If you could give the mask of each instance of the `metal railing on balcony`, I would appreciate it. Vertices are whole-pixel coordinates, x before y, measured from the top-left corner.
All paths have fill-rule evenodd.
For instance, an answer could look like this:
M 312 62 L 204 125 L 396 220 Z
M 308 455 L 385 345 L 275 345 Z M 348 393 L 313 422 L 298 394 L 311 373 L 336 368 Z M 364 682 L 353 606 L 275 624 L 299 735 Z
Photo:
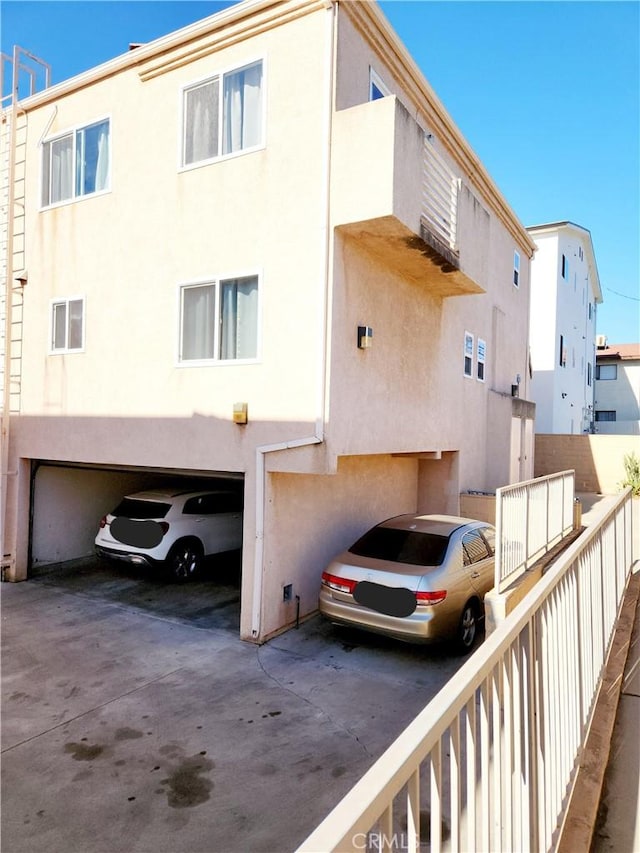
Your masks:
M 442 244 L 453 252 L 457 252 L 457 218 L 459 182 L 445 161 L 435 148 L 432 135 L 428 133 L 424 136 L 423 161 L 422 206 L 422 217 L 431 231 Z
M 575 471 L 565 471 L 496 489 L 496 533 L 495 590 L 500 593 L 570 532 L 573 526 L 573 512 L 575 481 Z
M 300 847 L 298 852 L 427 850 L 476 851 L 552 850 L 556 846 L 572 789 L 632 563 L 631 492 L 628 488 L 600 520 L 586 530 L 558 559 L 555 564 Z

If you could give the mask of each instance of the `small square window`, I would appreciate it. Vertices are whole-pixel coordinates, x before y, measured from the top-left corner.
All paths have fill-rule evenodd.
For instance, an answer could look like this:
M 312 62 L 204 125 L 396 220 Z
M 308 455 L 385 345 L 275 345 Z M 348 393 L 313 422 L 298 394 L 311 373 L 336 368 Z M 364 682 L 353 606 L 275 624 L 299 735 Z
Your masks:
M 182 161 L 183 166 L 209 162 L 220 157 L 254 149 L 260 146 L 263 140 L 263 113 L 264 89 L 262 60 L 247 66 L 214 76 L 209 79 L 187 87 L 183 90 Z
M 180 350 L 180 362 L 199 361 L 222 361 L 255 359 L 257 355 L 258 339 L 258 276 L 181 286 Z
M 51 313 L 51 330 L 50 347 L 52 353 L 65 353 L 82 350 L 84 346 L 84 298 L 79 298 L 56 300 L 52 302 Z
M 595 420 L 598 422 L 612 422 L 616 421 L 616 410 L 595 410 Z
M 598 364 L 596 367 L 596 380 L 617 380 L 617 364 Z

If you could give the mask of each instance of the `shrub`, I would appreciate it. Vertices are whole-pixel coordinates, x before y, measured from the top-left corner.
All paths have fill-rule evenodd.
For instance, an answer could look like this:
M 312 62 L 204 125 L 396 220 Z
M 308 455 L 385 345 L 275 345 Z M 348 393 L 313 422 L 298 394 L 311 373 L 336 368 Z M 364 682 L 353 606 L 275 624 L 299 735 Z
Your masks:
M 629 454 L 625 454 L 624 458 L 625 478 L 621 484 L 623 488 L 630 486 L 632 489 L 632 494 L 636 496 L 640 495 L 640 461 L 634 452 Z

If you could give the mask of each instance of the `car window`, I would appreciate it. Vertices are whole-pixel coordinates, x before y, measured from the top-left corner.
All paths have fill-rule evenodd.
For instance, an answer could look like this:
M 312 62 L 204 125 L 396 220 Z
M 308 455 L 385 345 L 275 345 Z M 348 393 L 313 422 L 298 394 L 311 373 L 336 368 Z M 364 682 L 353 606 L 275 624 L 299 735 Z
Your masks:
M 238 497 L 231 493 L 214 493 L 192 497 L 187 500 L 183 509 L 183 514 L 208 515 L 240 511 L 240 501 Z
M 117 517 L 122 517 L 134 519 L 156 519 L 165 517 L 170 508 L 170 504 L 156 501 L 128 498 L 124 498 L 111 514 Z
M 369 531 L 348 549 L 352 553 L 359 556 L 421 566 L 439 566 L 443 562 L 449 541 L 448 537 L 434 534 L 383 527 L 375 527 Z
M 468 565 L 479 561 L 485 559 L 490 556 L 486 543 L 480 534 L 477 530 L 468 533 L 464 535 L 462 540 L 464 556 L 464 564 Z
M 495 552 L 495 529 L 491 527 L 484 527 L 480 530 L 487 543 L 492 554 L 496 553 Z

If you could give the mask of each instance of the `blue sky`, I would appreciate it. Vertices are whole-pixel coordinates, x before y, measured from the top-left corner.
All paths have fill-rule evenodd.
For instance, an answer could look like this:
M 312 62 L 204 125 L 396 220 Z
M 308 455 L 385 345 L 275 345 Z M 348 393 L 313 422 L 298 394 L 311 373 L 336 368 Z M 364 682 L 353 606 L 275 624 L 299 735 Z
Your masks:
M 591 231 L 604 299 L 598 315 L 598 332 L 616 343 L 640 341 L 640 2 L 513 2 L 389 0 L 380 4 L 388 19 L 524 225 L 570 220 Z M 155 0 L 104 2 L 100 0 L 1 0 L 0 13 L 2 49 L 6 54 L 16 43 L 51 63 L 54 84 L 127 51 L 129 42 L 145 42 L 207 16 L 231 4 L 227 2 Z

